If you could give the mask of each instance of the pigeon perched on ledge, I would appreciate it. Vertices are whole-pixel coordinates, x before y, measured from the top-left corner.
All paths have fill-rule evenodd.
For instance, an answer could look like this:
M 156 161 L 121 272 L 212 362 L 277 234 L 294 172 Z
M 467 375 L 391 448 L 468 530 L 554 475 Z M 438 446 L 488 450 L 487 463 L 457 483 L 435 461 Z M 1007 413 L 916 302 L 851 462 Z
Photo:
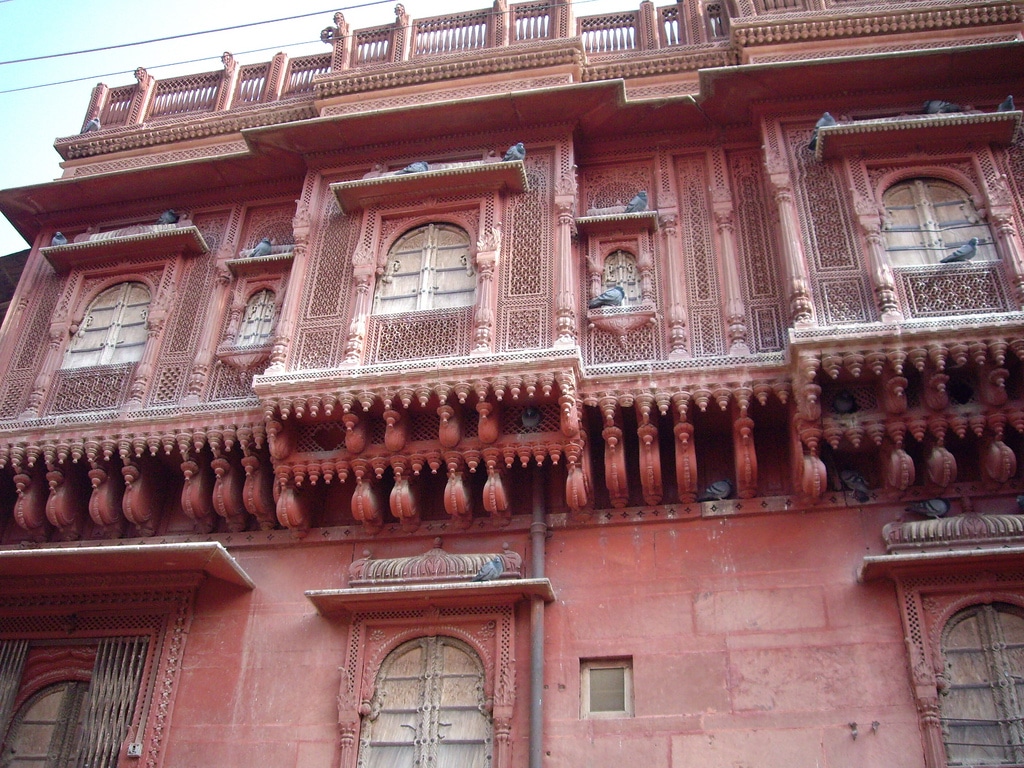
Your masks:
M 968 242 L 962 245 L 950 254 L 939 261 L 944 264 L 951 263 L 956 263 L 968 261 L 974 257 L 979 243 L 979 238 L 973 236 Z
M 500 577 L 504 571 L 504 566 L 503 559 L 500 555 L 496 555 L 490 560 L 482 566 L 472 580 L 474 582 L 481 582 L 494 580 Z
M 734 491 L 731 481 L 725 479 L 712 482 L 697 499 L 698 502 L 715 501 L 725 500 L 731 497 Z
M 844 488 L 852 492 L 856 500 L 861 503 L 866 503 L 870 500 L 869 491 L 870 489 L 864 477 L 854 470 L 841 470 L 839 473 L 840 480 Z
M 168 209 L 160 215 L 157 224 L 165 225 L 170 224 L 174 224 L 178 222 L 181 216 L 174 209 Z
M 648 198 L 646 190 L 642 190 L 630 200 L 625 209 L 625 213 L 643 212 L 647 210 L 648 204 Z
M 845 389 L 838 392 L 833 399 L 832 406 L 834 412 L 843 415 L 847 415 L 856 412 L 858 408 L 855 396 L 848 390 Z
M 997 112 L 1006 112 L 1015 111 L 1014 99 L 1012 94 L 1006 97 L 1006 99 L 997 106 Z
M 100 130 L 101 126 L 100 121 L 98 117 L 94 117 L 87 122 L 85 126 L 81 132 L 83 134 Z
M 249 255 L 250 258 L 257 258 L 269 255 L 272 250 L 272 245 L 269 237 L 264 237 L 252 250 Z
M 520 161 L 524 159 L 526 155 L 525 145 L 521 142 L 518 142 L 506 151 L 503 157 L 503 162 L 509 162 Z
M 957 104 L 942 100 L 929 100 L 923 103 L 922 113 L 927 115 L 934 114 L 955 113 L 962 112 L 963 108 Z
M 905 511 L 916 513 L 934 519 L 942 518 L 949 512 L 951 505 L 948 500 L 941 498 L 934 498 L 911 504 Z
M 67 239 L 62 232 L 58 231 L 53 236 L 50 243 L 51 247 L 54 246 L 62 246 L 67 244 Z
M 616 285 L 606 290 L 588 302 L 588 309 L 594 309 L 602 307 L 621 306 L 625 298 L 625 290 L 620 286 Z
M 808 146 L 811 152 L 815 151 L 816 147 L 819 129 L 825 127 L 833 126 L 838 123 L 830 113 L 826 111 L 818 121 L 817 121 Z
M 417 161 L 410 164 L 404 168 L 395 172 L 395 175 L 412 174 L 425 172 L 429 170 L 429 164 L 424 161 Z

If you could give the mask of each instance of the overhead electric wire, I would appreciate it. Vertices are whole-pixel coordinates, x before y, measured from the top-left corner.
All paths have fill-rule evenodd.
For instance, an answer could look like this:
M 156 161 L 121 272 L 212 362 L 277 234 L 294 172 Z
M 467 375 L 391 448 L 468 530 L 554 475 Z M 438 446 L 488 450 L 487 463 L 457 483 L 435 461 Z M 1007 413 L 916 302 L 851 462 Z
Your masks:
M 332 12 L 327 10 L 276 19 L 196 32 L 132 43 L 121 44 L 80 51 L 46 55 L 2 62 L 0 66 L 7 64 L 30 62 L 59 57 L 85 54 L 168 41 L 181 38 L 198 36 L 247 27 L 293 20 Z M 132 73 L 136 69 L 132 69 L 49 82 L 0 90 L 0 95 L 56 86 Z M 146 70 L 153 70 L 215 60 L 220 57 L 214 56 L 208 56 L 177 62 L 149 66 Z M 321 41 L 313 40 L 296 43 L 274 45 L 232 54 L 240 56 L 292 46 L 308 45 Z M 346 6 L 339 10 L 350 10 L 387 3 L 391 0 L 372 0 L 372 2 Z M 598 0 L 570 0 L 569 6 L 584 5 Z M 355 33 L 350 33 L 346 38 L 353 38 Z M 11 0 L 0 0 L 1 4 Z

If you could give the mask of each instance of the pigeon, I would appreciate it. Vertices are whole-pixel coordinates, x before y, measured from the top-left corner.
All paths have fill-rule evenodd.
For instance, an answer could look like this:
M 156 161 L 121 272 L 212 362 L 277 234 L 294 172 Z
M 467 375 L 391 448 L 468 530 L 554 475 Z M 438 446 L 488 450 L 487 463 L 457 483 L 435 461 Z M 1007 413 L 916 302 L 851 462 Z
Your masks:
M 504 162 L 520 161 L 524 159 L 526 155 L 525 145 L 521 142 L 518 142 L 506 151 L 503 157 Z
M 177 223 L 181 217 L 174 209 L 168 209 L 160 215 L 157 223 L 165 225 Z
M 501 576 L 504 571 L 504 564 L 503 559 L 500 555 L 496 555 L 481 567 L 472 580 L 474 582 L 481 582 L 494 580 Z
M 942 259 L 939 263 L 956 263 L 968 261 L 975 256 L 977 247 L 980 241 L 978 237 L 972 237 L 968 242 L 962 245 L 950 254 Z
M 951 505 L 949 501 L 943 498 L 934 498 L 911 504 L 905 511 L 916 513 L 926 517 L 937 519 L 943 517 L 949 512 Z
M 816 123 L 808 146 L 811 151 L 815 151 L 816 147 L 819 129 L 825 127 L 836 125 L 838 123 L 830 113 L 826 111 Z
M 94 117 L 87 122 L 84 128 L 81 132 L 83 134 L 100 130 L 101 126 L 100 121 L 98 117 Z
M 1006 99 L 997 106 L 997 112 L 1006 112 L 1015 111 L 1014 99 L 1012 94 L 1006 97 Z
M 1016 501 L 1019 509 L 1024 513 L 1024 494 L 1016 496 Z
M 642 190 L 634 197 L 630 200 L 625 209 L 625 213 L 643 212 L 647 210 L 648 204 L 648 198 L 646 190 Z
M 424 161 L 417 161 L 412 163 L 400 170 L 395 172 L 397 174 L 395 175 L 421 173 L 429 170 L 429 164 Z
M 523 427 L 529 429 L 535 428 L 541 424 L 542 414 L 540 410 L 533 406 L 528 406 L 522 411 L 521 420 Z
M 272 249 L 271 241 L 269 237 L 264 237 L 252 250 L 249 255 L 250 258 L 256 258 L 266 256 L 270 254 Z
M 625 290 L 620 286 L 616 285 L 608 289 L 588 302 L 588 308 L 593 309 L 602 307 L 621 306 L 625 298 Z
M 844 389 L 837 393 L 833 399 L 832 406 L 834 412 L 843 415 L 852 414 L 858 410 L 858 406 L 854 395 L 848 390 Z
M 929 100 L 923 103 L 922 113 L 928 115 L 937 114 L 962 112 L 963 110 L 960 105 L 942 100 Z
M 843 486 L 852 492 L 856 500 L 861 503 L 866 503 L 870 497 L 868 491 L 870 490 L 865 479 L 857 472 L 853 470 L 841 470 L 839 473 L 840 480 Z
M 58 231 L 52 237 L 50 245 L 53 246 L 62 246 L 67 244 L 67 239 L 62 232 Z
M 728 480 L 719 480 L 710 484 L 701 495 L 697 497 L 697 502 L 715 501 L 727 499 L 733 494 L 734 490 L 733 484 Z

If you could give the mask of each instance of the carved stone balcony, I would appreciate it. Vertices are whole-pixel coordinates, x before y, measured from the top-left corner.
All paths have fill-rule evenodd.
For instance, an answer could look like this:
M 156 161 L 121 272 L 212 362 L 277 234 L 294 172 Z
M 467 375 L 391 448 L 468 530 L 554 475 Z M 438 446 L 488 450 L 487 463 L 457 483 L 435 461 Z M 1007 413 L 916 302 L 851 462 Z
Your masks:
M 293 259 L 292 245 L 286 246 L 274 246 L 274 251 L 268 255 L 259 257 L 242 256 L 228 261 L 227 266 L 231 273 L 237 277 L 243 275 L 247 276 L 282 272 L 289 267 Z
M 1019 111 L 983 113 L 965 112 L 930 115 L 911 115 L 843 123 L 818 129 L 818 138 L 815 151 L 817 159 L 830 159 L 864 153 L 871 154 L 879 152 L 899 153 L 921 148 L 935 148 L 969 144 L 1009 146 L 1021 121 L 1023 112 Z
M 589 310 L 587 314 L 587 321 L 592 328 L 597 328 L 618 338 L 623 345 L 628 334 L 654 322 L 656 311 L 653 302 L 645 301 L 637 305 L 618 307 L 607 307 Z
M 353 181 L 334 183 L 331 187 L 344 213 L 351 213 L 379 201 L 386 200 L 390 202 L 417 199 L 451 192 L 490 192 L 505 190 L 521 193 L 529 189 L 523 161 L 503 162 L 473 161 L 462 163 L 437 164 L 425 171 L 417 173 L 390 172 Z
M 166 256 L 179 253 L 190 256 L 208 253 L 209 249 L 200 231 L 186 219 L 174 224 L 138 225 L 100 233 L 87 233 L 76 237 L 74 242 L 64 245 L 41 248 L 41 252 L 57 272 L 65 272 L 73 268 L 130 257 L 141 258 Z
M 576 218 L 576 225 L 580 232 L 589 235 L 595 235 L 613 232 L 633 233 L 654 231 L 658 224 L 658 215 L 656 211 L 647 211 L 628 213 L 612 209 L 612 211 L 588 211 L 586 216 Z

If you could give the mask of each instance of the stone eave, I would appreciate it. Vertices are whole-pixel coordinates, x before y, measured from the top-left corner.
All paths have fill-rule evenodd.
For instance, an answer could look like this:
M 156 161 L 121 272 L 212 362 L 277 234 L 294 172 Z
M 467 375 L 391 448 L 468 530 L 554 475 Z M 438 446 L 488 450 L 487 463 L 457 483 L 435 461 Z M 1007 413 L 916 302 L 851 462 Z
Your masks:
M 1024 545 L 1015 545 L 986 548 L 969 548 L 922 552 L 910 552 L 864 557 L 857 573 L 858 581 L 865 583 L 885 578 L 894 579 L 903 576 L 934 574 L 948 575 L 952 569 L 991 570 L 995 571 L 1017 569 L 1024 565 Z
M 568 348 L 564 350 L 548 350 L 532 353 L 488 355 L 411 361 L 407 363 L 297 371 L 258 375 L 254 377 L 253 388 L 265 408 L 277 408 L 283 399 L 344 393 L 355 395 L 365 392 L 384 392 L 399 386 L 414 386 L 433 383 L 488 380 L 508 374 L 510 370 L 520 375 L 565 371 L 579 381 L 582 364 L 578 348 Z
M 1021 123 L 1022 111 L 1009 112 L 959 113 L 908 116 L 843 123 L 818 129 L 815 153 L 819 160 L 860 154 L 887 153 L 908 151 L 921 147 L 937 147 L 993 144 L 1003 146 L 1011 144 L 1016 131 Z
M 150 122 L 57 139 L 53 146 L 65 160 L 103 155 L 223 135 L 237 134 L 246 129 L 268 125 L 277 125 L 316 117 L 317 111 L 310 97 L 302 100 L 275 102 L 219 112 L 191 113 Z
M 952 323 L 955 328 L 958 343 L 970 343 L 971 337 L 980 341 L 1001 338 L 1012 344 L 1016 339 L 1024 344 L 1024 311 L 1008 313 L 944 317 L 905 321 L 897 324 L 863 323 L 825 328 L 813 327 L 789 330 L 791 354 L 825 348 L 830 350 L 863 349 L 877 351 L 885 345 L 904 347 L 911 345 L 920 346 L 931 343 L 949 344 Z
M 934 34 L 938 31 L 964 28 L 1021 23 L 1022 15 L 1019 4 L 1002 0 L 987 2 L 917 5 L 889 13 L 880 13 L 863 8 L 843 13 L 833 11 L 811 12 L 803 11 L 732 21 L 730 31 L 731 42 L 738 48 L 811 41 L 898 35 L 919 32 Z
M 481 161 L 407 174 L 389 173 L 375 177 L 331 184 L 330 188 L 335 195 L 343 213 L 351 213 L 383 200 L 396 202 L 453 192 L 493 192 L 505 190 L 520 193 L 528 190 L 528 182 L 523 161 L 489 163 Z
M 121 576 L 130 584 L 132 575 L 192 572 L 203 572 L 216 579 L 252 590 L 256 585 L 238 563 L 219 542 L 184 543 L 90 545 L 67 547 L 49 547 L 0 550 L 0 577 L 35 577 L 109 575 Z
M 655 230 L 658 225 L 658 212 L 652 210 L 633 213 L 619 213 L 599 215 L 588 215 L 576 218 L 575 222 L 580 231 L 589 234 L 603 234 L 617 231 L 627 233 L 645 231 L 650 232 Z
M 209 249 L 200 231 L 194 225 L 171 229 L 167 229 L 72 243 L 60 246 L 45 247 L 39 250 L 57 272 L 65 272 L 73 268 L 131 256 L 141 258 L 165 256 L 178 253 L 189 256 L 208 253 Z
M 314 81 L 314 93 L 318 102 L 342 95 L 425 85 L 450 80 L 532 70 L 566 69 L 579 79 L 585 59 L 582 39 L 575 37 L 518 44 L 514 46 L 480 49 L 442 56 L 436 56 L 399 63 L 367 67 L 322 75 Z
M 401 608 L 423 608 L 431 606 L 462 606 L 505 605 L 538 596 L 546 602 L 554 602 L 555 596 L 550 580 L 546 578 L 532 578 L 477 582 L 430 584 L 414 584 L 343 589 L 308 590 L 304 593 L 322 616 L 348 616 L 356 613 L 395 610 Z
M 1001 98 L 1020 82 L 1019 73 L 1024 71 L 1024 40 L 956 46 L 952 40 L 948 47 L 918 50 L 831 56 L 819 59 L 748 64 L 699 70 L 700 95 L 697 102 L 708 119 L 718 124 L 748 123 L 756 110 L 792 109 L 785 102 L 827 99 L 830 103 L 847 104 L 867 94 L 908 92 L 931 92 L 949 94 L 955 90 L 983 85 Z M 842 95 L 837 97 L 837 83 L 842 83 Z
M 651 51 L 634 51 L 605 58 L 589 56 L 582 72 L 582 81 L 588 82 L 617 79 L 630 79 L 659 76 L 689 72 L 696 74 L 699 69 L 730 66 L 737 63 L 735 51 L 726 40 L 707 44 L 687 46 L 672 46 Z

